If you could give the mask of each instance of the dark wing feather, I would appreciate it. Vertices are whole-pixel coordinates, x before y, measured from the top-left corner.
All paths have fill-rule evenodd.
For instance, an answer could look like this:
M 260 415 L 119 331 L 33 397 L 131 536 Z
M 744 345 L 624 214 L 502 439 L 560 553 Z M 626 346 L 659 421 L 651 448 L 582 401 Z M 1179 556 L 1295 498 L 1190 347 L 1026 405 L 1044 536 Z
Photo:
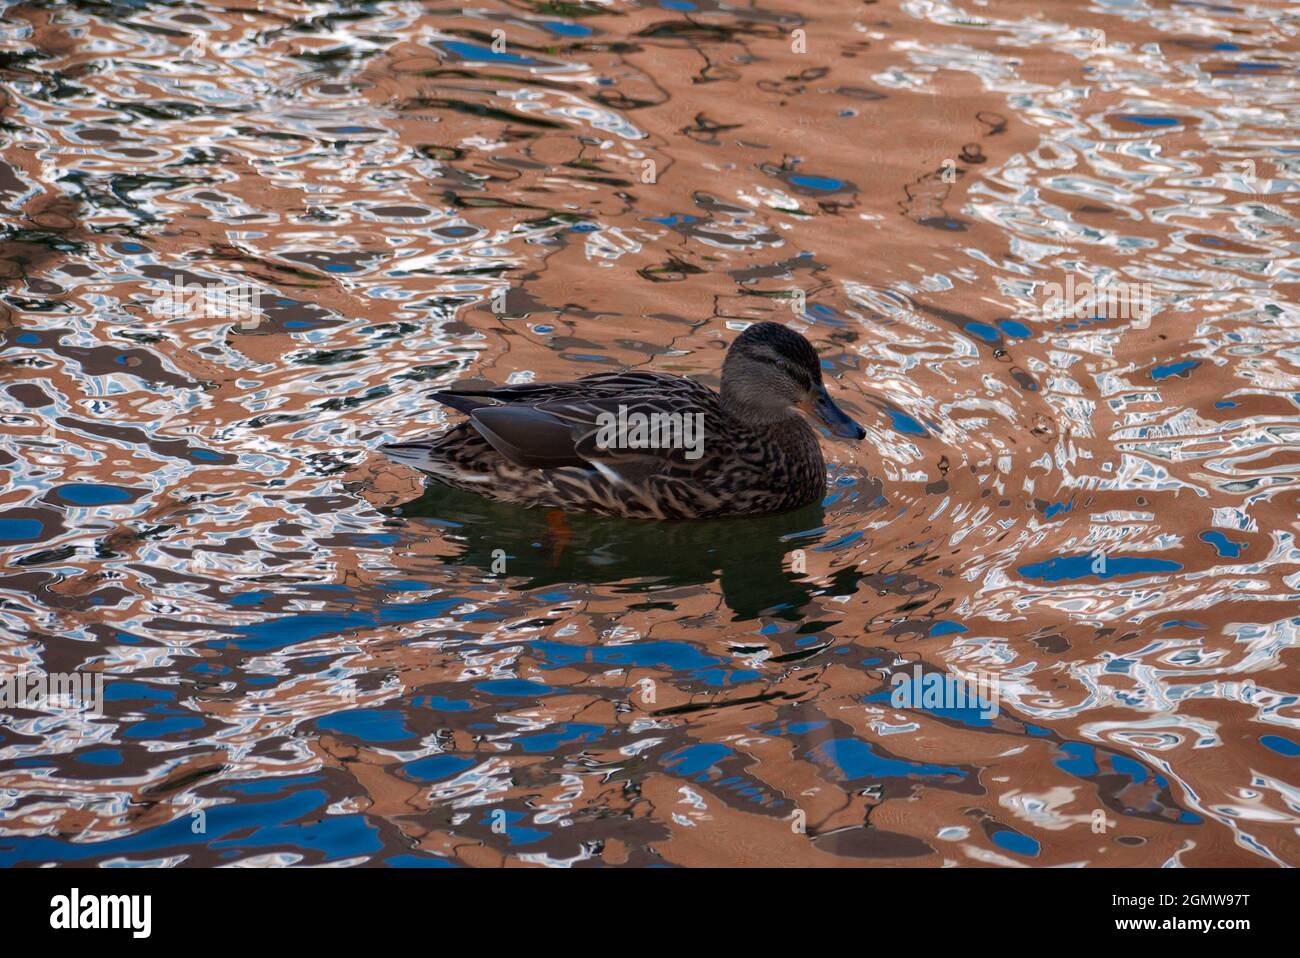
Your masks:
M 475 409 L 470 413 L 471 422 L 477 430 L 498 452 L 515 463 L 529 468 L 544 469 L 587 465 L 575 450 L 575 431 L 572 424 L 545 411 L 527 404 L 487 406 Z
M 431 394 L 438 401 L 463 411 L 465 405 L 470 404 L 472 408 L 492 403 L 536 405 L 550 400 L 579 399 L 586 397 L 600 397 L 669 390 L 684 383 L 696 390 L 709 391 L 690 380 L 649 372 L 622 372 L 590 375 L 575 381 L 531 383 L 502 386 L 493 385 L 454 387 Z
M 711 425 L 717 426 L 716 408 L 708 408 L 700 402 L 701 397 L 681 390 L 647 396 L 622 395 L 599 398 L 554 401 L 541 404 L 536 408 L 571 424 L 575 434 L 574 446 L 576 453 L 589 462 L 602 462 L 616 467 L 619 474 L 625 474 L 632 468 L 639 474 L 667 467 L 692 470 L 702 461 L 701 457 L 689 458 L 687 449 L 680 445 L 662 447 L 630 448 L 626 446 L 603 446 L 599 441 L 602 416 L 618 417 L 620 409 L 627 418 L 640 414 L 648 417 L 660 414 L 687 416 L 703 413 L 705 433 Z
M 500 387 L 490 386 L 446 390 L 433 394 L 440 402 L 470 415 L 470 423 L 499 452 L 514 463 L 530 468 L 547 469 L 604 463 L 624 475 L 647 475 L 666 469 L 692 471 L 703 463 L 703 457 L 689 459 L 685 448 L 602 448 L 597 439 L 603 414 L 617 415 L 621 406 L 626 414 L 704 414 L 705 431 L 720 422 L 716 393 L 690 379 L 647 372 L 624 372 L 589 376 L 573 382 L 534 383 Z
M 460 393 L 449 391 L 439 391 L 431 395 L 441 403 L 463 413 L 468 414 L 481 407 L 496 405 L 492 399 L 469 393 Z

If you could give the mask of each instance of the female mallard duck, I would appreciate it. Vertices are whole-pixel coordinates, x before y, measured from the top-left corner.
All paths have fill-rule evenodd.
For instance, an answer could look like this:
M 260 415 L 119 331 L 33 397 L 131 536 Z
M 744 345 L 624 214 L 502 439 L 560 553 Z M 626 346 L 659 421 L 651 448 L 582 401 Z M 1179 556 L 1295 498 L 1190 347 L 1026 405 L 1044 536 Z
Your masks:
M 381 447 L 391 458 L 413 466 L 446 484 L 505 502 L 634 518 L 678 519 L 750 516 L 795 509 L 824 495 L 826 476 L 818 436 L 796 409 L 812 414 L 839 436 L 861 440 L 866 432 L 834 403 L 824 386 L 818 354 L 802 335 L 776 323 L 766 322 L 749 327 L 730 345 L 723 367 L 720 394 L 688 378 L 649 372 L 597 374 L 568 382 L 448 390 L 434 394 L 439 401 L 470 417 L 437 437 Z

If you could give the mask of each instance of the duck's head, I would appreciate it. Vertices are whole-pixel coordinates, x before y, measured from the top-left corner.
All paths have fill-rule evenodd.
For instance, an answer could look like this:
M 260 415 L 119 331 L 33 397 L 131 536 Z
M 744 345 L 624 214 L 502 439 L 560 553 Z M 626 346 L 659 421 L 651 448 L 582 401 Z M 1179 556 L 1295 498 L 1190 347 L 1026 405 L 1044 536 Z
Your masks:
M 798 408 L 826 425 L 836 436 L 862 440 L 866 431 L 835 404 L 828 393 L 823 382 L 820 362 L 815 349 L 802 335 L 778 323 L 764 322 L 748 327 L 730 346 L 722 369 L 722 400 L 728 413 L 753 426 L 773 425 L 792 416 Z

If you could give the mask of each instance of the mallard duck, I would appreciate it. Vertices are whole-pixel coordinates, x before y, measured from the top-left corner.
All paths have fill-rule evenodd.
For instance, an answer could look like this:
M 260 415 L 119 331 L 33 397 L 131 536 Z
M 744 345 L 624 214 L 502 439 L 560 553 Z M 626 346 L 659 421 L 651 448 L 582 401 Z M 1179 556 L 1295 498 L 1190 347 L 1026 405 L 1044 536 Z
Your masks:
M 633 518 L 690 519 L 764 515 L 802 507 L 824 496 L 826 477 L 818 436 L 798 409 L 820 420 L 837 436 L 860 440 L 866 432 L 837 406 L 824 387 L 818 353 L 803 335 L 776 323 L 765 322 L 748 327 L 730 345 L 723 365 L 720 394 L 688 377 L 641 371 L 589 375 L 574 381 L 450 389 L 433 394 L 438 401 L 470 417 L 439 435 L 381 447 L 390 458 L 411 465 L 445 484 L 508 503 Z

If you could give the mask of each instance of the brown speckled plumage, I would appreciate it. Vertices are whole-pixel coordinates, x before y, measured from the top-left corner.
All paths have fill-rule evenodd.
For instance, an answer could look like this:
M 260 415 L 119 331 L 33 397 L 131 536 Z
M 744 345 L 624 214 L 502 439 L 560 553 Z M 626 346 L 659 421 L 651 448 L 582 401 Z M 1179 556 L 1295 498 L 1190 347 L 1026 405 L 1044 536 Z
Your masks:
M 757 333 L 732 345 L 756 360 L 753 368 L 725 378 L 721 395 L 689 378 L 649 372 L 598 374 L 573 381 L 445 391 L 435 397 L 471 418 L 429 439 L 383 447 L 388 456 L 414 466 L 443 483 L 504 502 L 633 518 L 686 519 L 767 514 L 802 507 L 825 493 L 825 467 L 816 432 L 787 402 L 757 411 L 736 386 L 763 385 L 762 396 L 780 396 L 770 388 L 788 376 L 794 383 L 789 394 L 819 390 L 827 402 L 814 349 L 800 336 L 774 324 L 761 324 Z M 685 448 L 651 449 L 605 448 L 597 440 L 601 413 L 616 414 L 620 406 L 627 413 L 703 414 L 703 437 L 700 457 L 692 459 Z

